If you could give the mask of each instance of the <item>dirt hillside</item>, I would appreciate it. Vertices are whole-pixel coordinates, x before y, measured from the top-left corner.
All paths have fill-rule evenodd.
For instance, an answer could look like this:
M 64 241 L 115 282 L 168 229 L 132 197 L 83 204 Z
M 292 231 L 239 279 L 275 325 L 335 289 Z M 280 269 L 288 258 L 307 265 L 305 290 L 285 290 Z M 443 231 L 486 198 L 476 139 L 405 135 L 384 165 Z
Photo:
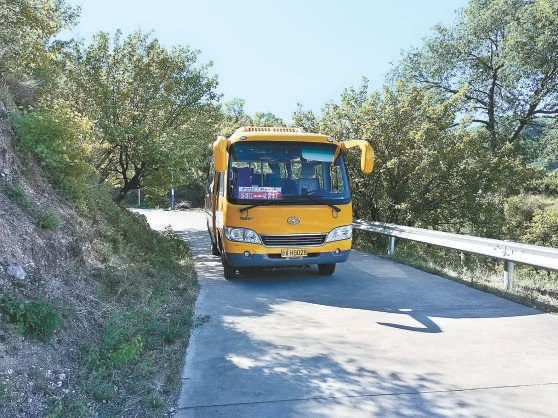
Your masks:
M 14 140 L 13 131 L 4 102 L 0 101 L 0 297 L 10 295 L 23 301 L 34 300 L 46 300 L 61 312 L 64 320 L 49 339 L 25 338 L 5 316 L 0 313 L 0 416 L 43 416 L 49 404 L 76 390 L 73 384 L 80 348 L 92 327 L 99 327 L 99 303 L 95 296 L 95 286 L 86 273 L 90 262 L 87 252 L 88 245 L 87 226 L 50 185 L 45 174 L 34 161 L 19 161 L 14 150 Z M 38 226 L 39 220 L 46 212 L 60 222 L 58 228 L 42 229 Z

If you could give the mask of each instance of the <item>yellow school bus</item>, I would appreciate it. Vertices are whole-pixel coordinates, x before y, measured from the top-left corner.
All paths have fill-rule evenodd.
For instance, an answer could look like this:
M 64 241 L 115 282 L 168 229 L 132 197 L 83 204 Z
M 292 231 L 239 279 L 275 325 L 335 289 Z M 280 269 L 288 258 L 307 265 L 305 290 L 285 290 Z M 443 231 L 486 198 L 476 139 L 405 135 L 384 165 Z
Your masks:
M 352 212 L 351 195 L 342 153 L 352 147 L 359 147 L 361 152 L 361 170 L 367 174 L 372 171 L 374 160 L 373 148 L 365 140 L 338 141 L 325 135 L 304 132 L 296 128 L 272 127 L 242 127 L 228 138 L 220 137 L 213 143 L 213 158 L 208 179 L 205 202 L 207 226 L 211 240 L 212 254 L 221 257 L 225 278 L 231 280 L 244 271 L 254 267 L 276 268 L 305 265 L 317 265 L 319 274 L 332 275 L 336 264 L 347 260 L 352 243 Z

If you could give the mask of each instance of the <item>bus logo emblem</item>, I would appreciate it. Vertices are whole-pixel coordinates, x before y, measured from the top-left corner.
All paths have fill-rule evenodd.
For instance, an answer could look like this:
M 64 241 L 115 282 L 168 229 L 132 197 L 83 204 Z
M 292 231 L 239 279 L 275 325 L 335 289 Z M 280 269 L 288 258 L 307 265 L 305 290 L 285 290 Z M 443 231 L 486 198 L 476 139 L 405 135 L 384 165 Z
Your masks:
M 300 223 L 300 219 L 298 217 L 294 216 L 293 217 L 289 217 L 287 220 L 287 223 L 291 225 L 296 225 Z

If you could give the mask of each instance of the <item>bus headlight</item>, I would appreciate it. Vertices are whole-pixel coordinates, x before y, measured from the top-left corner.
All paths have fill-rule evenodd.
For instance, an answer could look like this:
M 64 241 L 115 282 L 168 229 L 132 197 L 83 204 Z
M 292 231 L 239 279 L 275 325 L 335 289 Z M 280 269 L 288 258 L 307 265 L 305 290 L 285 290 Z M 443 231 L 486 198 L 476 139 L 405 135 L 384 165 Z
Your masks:
M 349 239 L 352 238 L 352 226 L 348 225 L 350 226 L 343 226 L 335 228 L 331 231 L 328 234 L 326 238 L 325 242 L 330 242 Z
M 257 244 L 262 244 L 261 240 L 258 234 L 254 231 L 250 229 L 244 228 L 224 227 L 224 233 L 226 238 L 231 241 L 252 243 Z

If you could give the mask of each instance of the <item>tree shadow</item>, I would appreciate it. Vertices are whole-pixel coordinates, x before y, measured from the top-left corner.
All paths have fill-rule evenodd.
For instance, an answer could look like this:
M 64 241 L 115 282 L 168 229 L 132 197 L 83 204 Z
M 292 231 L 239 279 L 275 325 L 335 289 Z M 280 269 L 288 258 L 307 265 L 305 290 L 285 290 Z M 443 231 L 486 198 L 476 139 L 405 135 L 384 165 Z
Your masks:
M 210 316 L 210 321 L 194 330 L 187 353 L 183 390 L 176 416 L 271 416 L 294 417 L 368 416 L 429 417 L 482 415 L 483 409 L 469 399 L 459 383 L 452 382 L 448 371 L 439 368 L 437 364 L 451 364 L 438 359 L 448 356 L 448 346 L 439 345 L 438 352 L 425 357 L 431 364 L 425 364 L 419 373 L 406 365 L 413 360 L 413 345 L 422 343 L 426 337 L 439 339 L 445 332 L 442 319 L 491 318 L 536 315 L 540 312 L 416 269 L 354 251 L 348 263 L 340 264 L 334 276 L 321 276 L 315 266 L 279 271 L 255 270 L 232 281 L 225 281 L 219 258 L 212 255 L 205 226 L 201 218 L 193 226 L 175 228 L 174 232 L 190 244 L 201 288 L 196 313 Z M 371 338 L 382 330 L 385 340 Z

